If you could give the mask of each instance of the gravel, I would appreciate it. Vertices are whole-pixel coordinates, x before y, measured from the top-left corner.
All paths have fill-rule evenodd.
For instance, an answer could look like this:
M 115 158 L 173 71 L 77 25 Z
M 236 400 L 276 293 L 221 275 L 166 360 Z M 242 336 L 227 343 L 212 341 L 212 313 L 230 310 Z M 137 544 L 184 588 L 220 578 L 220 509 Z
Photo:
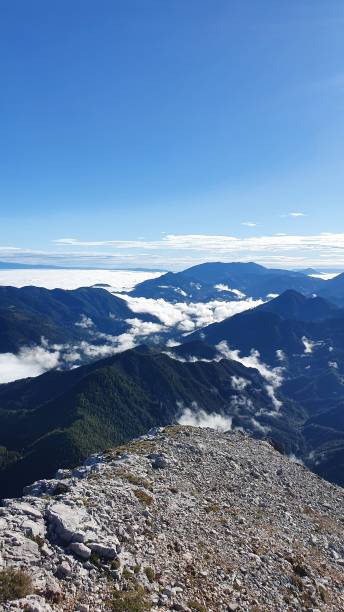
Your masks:
M 21 568 L 33 578 L 33 594 L 25 598 L 4 603 L 2 609 L 47 612 L 51 610 L 77 611 L 81 612 L 167 610 L 206 612 L 245 611 L 255 612 L 302 611 L 336 611 L 344 609 L 344 490 L 317 477 L 302 466 L 281 455 L 265 441 L 258 441 L 240 433 L 219 433 L 212 430 L 177 426 L 159 428 L 123 447 L 92 456 L 79 469 L 59 471 L 55 480 L 40 481 L 26 488 L 24 498 L 4 501 L 0 511 L 0 568 L 9 567 Z

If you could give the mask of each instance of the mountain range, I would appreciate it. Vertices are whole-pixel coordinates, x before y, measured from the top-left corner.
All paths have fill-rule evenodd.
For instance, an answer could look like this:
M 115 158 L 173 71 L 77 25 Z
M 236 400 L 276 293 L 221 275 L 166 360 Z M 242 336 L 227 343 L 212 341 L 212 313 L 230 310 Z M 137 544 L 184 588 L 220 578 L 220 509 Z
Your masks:
M 66 343 L 85 340 L 95 342 L 104 339 L 98 338 L 96 333 L 116 336 L 128 330 L 130 326 L 127 321 L 135 316 L 123 299 L 113 295 L 105 289 L 94 287 L 86 287 L 73 290 L 54 289 L 50 290 L 43 288 L 31 286 L 20 288 L 0 286 L 0 353 L 15 352 L 24 346 L 40 344 L 43 336 L 50 343 Z M 148 314 L 138 315 L 143 321 L 159 321 L 153 316 Z
M 191 267 L 181 272 L 174 273 L 170 272 L 158 278 L 147 280 L 139 284 L 132 290 L 131 295 L 135 297 L 143 297 L 157 299 L 162 298 L 168 301 L 176 302 L 191 301 L 201 302 L 213 299 L 234 299 L 243 295 L 258 298 L 265 299 L 269 296 L 279 294 L 287 290 L 291 289 L 308 296 L 315 294 L 326 298 L 340 306 L 344 306 L 344 274 L 340 274 L 332 280 L 326 281 L 320 278 L 314 278 L 305 273 L 280 269 L 270 269 L 254 263 L 232 263 L 210 262 Z
M 163 298 L 174 304 L 179 301 L 241 300 L 255 286 L 257 295 L 265 295 L 266 290 L 290 284 L 286 291 L 255 308 L 203 327 L 191 333 L 172 327 L 162 336 L 147 335 L 148 344 L 96 362 L 92 355 L 87 364 L 62 371 L 53 370 L 37 377 L 0 385 L 0 496 L 19 494 L 24 485 L 37 478 L 51 476 L 57 468 L 75 465 L 90 453 L 125 441 L 143 433 L 151 427 L 178 421 L 183 415 L 197 423 L 209 423 L 215 418 L 227 427 L 241 428 L 256 437 L 270 438 L 282 452 L 295 455 L 314 471 L 329 480 L 344 486 L 344 311 L 341 296 L 344 275 L 328 281 L 309 277 L 303 273 L 267 269 L 256 264 L 214 264 L 196 266 L 180 273 L 172 273 L 137 285 L 131 296 Z M 115 342 L 117 336 L 128 332 L 134 317 L 145 323 L 162 323 L 152 314 L 134 314 L 126 300 L 98 287 L 73 290 L 0 287 L 0 354 L 17 353 L 24 347 L 39 345 L 43 336 L 51 344 Z M 297 291 L 294 285 L 303 287 L 303 292 Z
M 263 429 L 266 419 L 264 415 L 273 411 L 273 404 L 264 380 L 258 372 L 232 360 L 182 362 L 178 359 L 145 347 L 141 347 L 91 364 L 64 372 L 52 371 L 35 378 L 18 381 L 0 386 L 0 441 L 2 445 L 0 457 L 0 496 L 18 495 L 24 485 L 38 478 L 52 476 L 58 467 L 69 467 L 79 462 L 91 453 L 111 445 L 119 444 L 143 433 L 154 426 L 175 422 L 187 407 L 193 407 L 195 414 L 200 410 L 228 417 L 228 425 L 243 426 L 253 431 L 260 425 Z M 272 429 L 275 439 L 282 443 L 287 442 L 288 452 L 295 452 L 300 443 L 289 420 L 296 418 L 291 407 L 290 414 L 282 426 L 277 420 Z M 252 425 L 252 417 L 257 417 L 256 426 Z

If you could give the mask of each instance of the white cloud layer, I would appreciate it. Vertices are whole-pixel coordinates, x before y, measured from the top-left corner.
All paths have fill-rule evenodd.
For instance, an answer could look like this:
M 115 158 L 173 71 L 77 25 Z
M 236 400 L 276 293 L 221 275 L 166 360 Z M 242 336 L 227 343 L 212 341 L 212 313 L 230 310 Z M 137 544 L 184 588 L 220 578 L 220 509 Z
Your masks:
M 253 308 L 262 304 L 263 300 L 256 300 L 249 298 L 239 301 L 219 301 L 215 300 L 205 303 L 178 303 L 172 304 L 162 299 L 153 299 L 140 297 L 136 298 L 129 296 L 121 295 L 121 297 L 126 300 L 130 309 L 135 313 L 141 313 L 150 314 L 156 316 L 166 328 L 176 327 L 180 331 L 186 333 L 215 322 L 219 322 L 240 312 Z
M 302 234 L 289 234 L 281 231 L 272 235 L 239 236 L 198 234 L 188 234 L 184 235 L 166 234 L 155 240 L 136 239 L 132 240 L 83 240 L 73 237 L 61 238 L 54 241 L 57 251 L 36 251 L 15 246 L 0 246 L 0 257 L 14 261 L 62 265 L 67 261 L 69 266 L 74 265 L 107 267 L 125 265 L 135 266 L 139 261 L 141 266 L 152 266 L 173 269 L 181 269 L 193 264 L 217 259 L 220 253 L 222 261 L 247 261 L 254 260 L 265 265 L 287 267 L 307 267 L 314 266 L 332 269 L 335 261 L 335 269 L 344 266 L 344 233 L 326 232 L 308 235 Z M 291 219 L 305 216 L 301 211 L 293 211 L 281 216 Z M 254 222 L 246 222 L 252 229 Z
M 177 422 L 182 425 L 188 425 L 203 428 L 210 428 L 222 432 L 231 430 L 232 426 L 232 418 L 223 415 L 219 413 L 208 413 L 198 407 L 196 402 L 192 402 L 191 408 L 185 407 Z
M 0 285 L 20 287 L 32 285 L 49 289 L 59 288 L 66 289 L 75 289 L 81 287 L 89 287 L 97 284 L 102 285 L 109 285 L 105 288 L 114 291 L 130 291 L 135 285 L 148 279 L 159 277 L 162 272 L 146 272 L 127 270 L 79 270 L 75 269 L 55 270 L 21 269 L 23 270 L 0 270 Z
M 60 352 L 57 350 L 48 350 L 43 346 L 38 346 L 33 348 L 26 347 L 20 350 L 18 354 L 8 353 L 4 353 L 0 354 L 0 383 L 6 383 L 18 379 L 38 376 L 48 370 L 59 366 Z

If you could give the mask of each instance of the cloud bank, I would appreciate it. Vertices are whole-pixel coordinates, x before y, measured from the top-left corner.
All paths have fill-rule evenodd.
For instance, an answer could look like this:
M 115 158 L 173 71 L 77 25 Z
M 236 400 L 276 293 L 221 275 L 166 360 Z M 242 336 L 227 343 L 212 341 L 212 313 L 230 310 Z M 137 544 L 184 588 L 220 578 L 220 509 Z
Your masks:
M 163 299 L 135 298 L 125 295 L 120 295 L 121 298 L 126 300 L 129 307 L 134 313 L 150 314 L 156 316 L 166 328 L 174 327 L 181 332 L 187 333 L 215 322 L 221 321 L 238 313 L 261 305 L 264 301 L 250 298 L 239 301 L 229 301 L 227 302 L 214 300 L 206 303 L 178 303 L 172 304 Z
M 256 261 L 264 265 L 296 268 L 307 267 L 338 268 L 344 266 L 344 233 L 326 232 L 315 234 L 289 234 L 282 231 L 269 235 L 244 236 L 201 234 L 165 234 L 155 240 L 136 239 L 132 240 L 84 240 L 74 237 L 60 238 L 54 241 L 55 250 L 37 251 L 14 245 L 0 246 L 0 257 L 9 261 L 40 263 L 62 265 L 66 262 L 69 266 L 74 265 L 108 267 L 122 265 L 134 267 L 140 261 L 140 266 L 182 269 L 194 264 L 218 259 L 220 253 L 222 261 Z M 289 220 L 303 217 L 305 213 L 294 211 L 281 216 Z M 247 221 L 251 234 L 256 232 L 253 222 Z
M 18 354 L 8 353 L 4 353 L 0 354 L 0 383 L 7 383 L 18 379 L 38 376 L 48 370 L 58 367 L 61 353 L 57 350 L 49 350 L 42 346 L 38 346 L 33 348 L 26 347 L 20 350 Z
M 219 413 L 208 413 L 198 407 L 197 403 L 193 402 L 190 408 L 184 408 L 182 413 L 177 422 L 182 425 L 188 425 L 196 427 L 214 429 L 221 432 L 230 431 L 232 428 L 232 417 L 227 417 Z

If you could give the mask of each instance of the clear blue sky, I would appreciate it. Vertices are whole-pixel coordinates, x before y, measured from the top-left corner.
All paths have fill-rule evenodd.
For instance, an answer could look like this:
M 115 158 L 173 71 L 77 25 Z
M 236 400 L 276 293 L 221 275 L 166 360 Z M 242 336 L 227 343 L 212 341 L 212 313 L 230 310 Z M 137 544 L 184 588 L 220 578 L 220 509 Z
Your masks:
M 131 0 L 2 0 L 0 4 L 0 260 L 120 265 L 146 265 L 176 268 L 205 259 L 250 259 L 283 265 L 344 265 L 344 2 L 340 0 Z

